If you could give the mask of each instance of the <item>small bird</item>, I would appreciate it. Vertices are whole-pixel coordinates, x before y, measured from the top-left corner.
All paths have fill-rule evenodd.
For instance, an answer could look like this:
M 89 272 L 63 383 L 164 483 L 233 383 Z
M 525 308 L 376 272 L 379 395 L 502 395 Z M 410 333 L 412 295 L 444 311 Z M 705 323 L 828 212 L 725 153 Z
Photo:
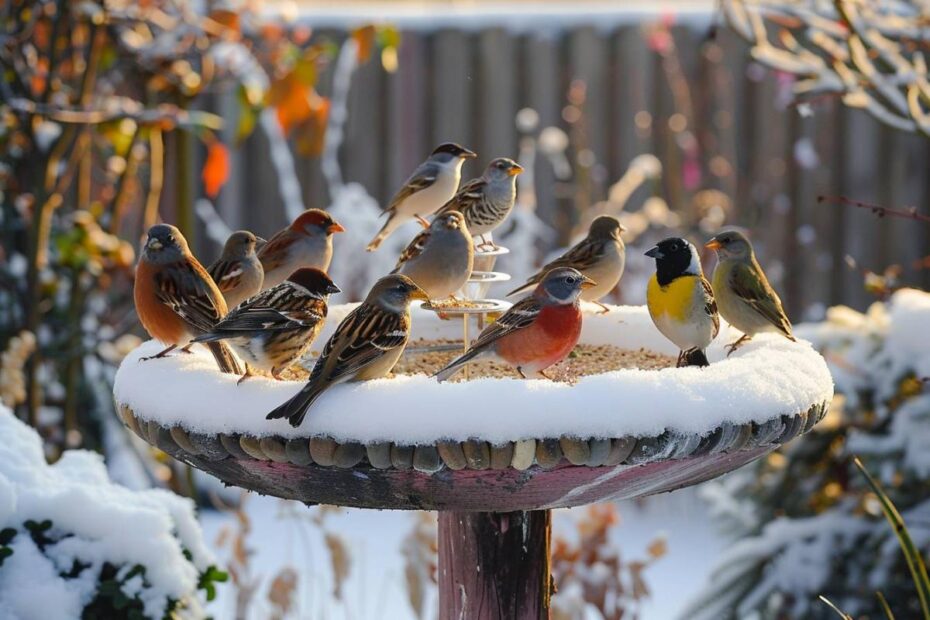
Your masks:
M 410 323 L 409 305 L 414 300 L 428 300 L 426 293 L 405 275 L 392 274 L 378 280 L 364 301 L 343 320 L 326 344 L 312 371 L 308 382 L 295 396 L 269 413 L 267 419 L 287 418 L 294 428 L 301 424 L 309 408 L 323 392 L 335 385 L 349 381 L 362 381 L 383 377 L 392 369 L 402 354 L 410 335 Z
M 548 272 L 531 295 L 516 303 L 498 319 L 483 330 L 468 351 L 453 361 L 435 375 L 439 382 L 447 380 L 464 367 L 466 363 L 489 357 L 499 359 L 514 367 L 522 377 L 546 377 L 544 370 L 567 357 L 579 340 L 582 324 L 582 314 L 579 308 L 579 297 L 584 289 L 591 289 L 596 283 L 575 269 L 560 267 Z
M 455 143 L 447 142 L 436 147 L 427 159 L 419 165 L 392 199 L 384 211 L 388 219 L 374 238 L 367 246 L 367 251 L 374 251 L 397 228 L 412 218 L 418 218 L 425 227 L 429 225 L 423 218 L 432 214 L 454 196 L 461 180 L 461 169 L 465 160 L 475 158 L 476 154 L 470 150 Z
M 481 237 L 483 246 L 494 246 L 486 240 L 485 236 L 499 226 L 507 217 L 514 206 L 516 195 L 516 176 L 522 172 L 523 168 L 513 160 L 506 158 L 497 158 L 490 162 L 481 177 L 471 180 L 461 187 L 454 197 L 439 210 L 440 215 L 454 210 L 463 213 L 470 234 Z
M 345 228 L 337 222 L 325 211 L 318 209 L 309 209 L 296 218 L 292 224 L 275 234 L 257 251 L 264 270 L 264 279 L 261 290 L 267 290 L 282 282 L 297 269 L 303 267 L 314 267 L 327 272 L 333 253 L 332 237 L 334 233 L 344 232 Z
M 208 267 L 208 271 L 224 297 L 228 308 L 234 308 L 247 299 L 255 295 L 261 290 L 264 277 L 264 270 L 256 254 L 256 248 L 259 238 L 249 231 L 241 230 L 231 234 L 227 240 L 220 258 Z
M 407 276 L 425 291 L 430 299 L 436 300 L 449 298 L 466 283 L 472 271 L 474 255 L 474 244 L 461 213 L 453 211 L 434 219 L 429 228 L 419 233 L 401 254 L 393 273 L 400 273 Z
M 704 277 L 698 253 L 692 243 L 680 238 L 673 237 L 663 240 L 644 254 L 656 260 L 656 273 L 650 278 L 647 289 L 647 305 L 651 318 L 660 332 L 680 349 L 677 366 L 708 366 L 709 362 L 704 351 L 719 332 L 719 318 L 713 292 L 710 285 Z
M 164 223 L 150 227 L 136 270 L 134 290 L 135 307 L 141 323 L 151 336 L 167 345 L 163 351 L 147 359 L 162 358 L 180 345 L 187 352 L 193 338 L 211 330 L 227 314 L 227 306 L 222 294 L 206 270 L 190 251 L 187 241 L 176 227 Z M 242 374 L 240 367 L 230 348 L 220 342 L 205 343 L 213 354 L 221 371 L 225 373 Z
M 195 338 L 193 342 L 211 342 L 225 340 L 247 364 L 246 371 L 239 380 L 239 384 L 252 375 L 250 366 L 257 368 L 280 380 L 280 373 L 303 355 L 322 329 L 328 310 L 328 296 L 341 291 L 324 272 L 315 268 L 301 268 L 294 272 L 282 283 L 251 298 L 235 308 L 209 332 Z
M 625 265 L 625 247 L 620 235 L 626 230 L 614 216 L 603 215 L 598 217 L 592 222 L 586 237 L 559 257 L 545 265 L 523 285 L 507 294 L 508 297 L 525 291 L 539 283 L 545 274 L 558 267 L 572 267 L 594 281 L 598 284 L 582 292 L 580 299 L 598 304 L 606 313 L 608 308 L 598 301 L 617 285 L 623 273 Z
M 755 257 L 751 242 L 739 231 L 727 231 L 714 236 L 705 246 L 716 251 L 718 259 L 712 278 L 720 313 L 727 322 L 743 332 L 742 336 L 727 347 L 729 355 L 757 333 L 766 332 L 780 333 L 790 340 L 795 341 L 791 326 L 779 297 L 770 284 Z

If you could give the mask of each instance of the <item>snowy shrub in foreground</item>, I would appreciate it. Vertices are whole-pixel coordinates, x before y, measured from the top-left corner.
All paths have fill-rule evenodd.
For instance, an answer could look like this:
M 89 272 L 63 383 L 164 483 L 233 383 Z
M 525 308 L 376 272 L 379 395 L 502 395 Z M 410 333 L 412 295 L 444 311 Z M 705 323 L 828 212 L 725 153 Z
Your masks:
M 930 321 L 930 294 L 907 288 L 894 294 L 887 304 L 875 303 L 865 315 L 843 306 L 829 309 L 825 323 L 797 326 L 796 335 L 812 342 L 825 356 L 836 384 L 837 397 L 827 417 L 810 433 L 756 463 L 701 488 L 720 522 L 738 539 L 719 561 L 706 589 L 683 616 L 690 620 L 744 618 L 834 618 L 836 613 L 816 598 L 822 594 L 853 617 L 883 617 L 875 591 L 883 592 L 897 618 L 918 618 L 917 593 L 893 530 L 882 516 L 878 499 L 852 462 L 858 454 L 900 511 L 916 546 L 925 554 L 930 550 Z
M 89 618 L 204 618 L 197 590 L 204 590 L 212 597 L 214 582 L 226 579 L 213 565 L 213 558 L 204 543 L 191 501 L 161 490 L 132 491 L 110 482 L 101 455 L 87 451 L 67 451 L 53 466 L 46 463 L 38 434 L 13 416 L 7 408 L 0 406 L 0 620 L 35 618 L 46 620 Z

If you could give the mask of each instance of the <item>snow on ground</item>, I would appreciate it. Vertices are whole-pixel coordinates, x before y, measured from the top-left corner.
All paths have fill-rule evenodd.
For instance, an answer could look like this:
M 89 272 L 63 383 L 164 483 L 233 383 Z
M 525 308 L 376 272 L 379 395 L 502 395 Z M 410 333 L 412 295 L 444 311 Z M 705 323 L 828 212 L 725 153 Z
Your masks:
M 318 510 L 296 503 L 250 494 L 246 505 L 252 528 L 250 540 L 255 552 L 250 559 L 250 568 L 261 580 L 247 619 L 258 620 L 269 617 L 268 587 L 274 575 L 288 565 L 298 571 L 298 602 L 293 617 L 339 620 L 417 620 L 407 601 L 402 552 L 403 540 L 414 525 L 415 513 L 403 511 L 381 511 L 340 508 L 326 517 L 327 530 L 342 537 L 350 548 L 351 566 L 341 601 L 332 596 L 333 577 L 322 531 L 309 523 L 308 517 Z M 694 576 L 706 574 L 724 547 L 724 540 L 714 528 L 705 506 L 692 490 L 684 490 L 620 504 L 620 523 L 611 531 L 611 538 L 626 559 L 646 557 L 646 546 L 659 534 L 665 535 L 669 552 L 646 571 L 645 576 L 653 595 L 640 607 L 640 620 L 667 620 L 677 616 L 683 605 L 702 585 Z M 229 584 L 218 586 L 218 599 L 207 608 L 217 618 L 233 617 L 235 592 Z M 204 511 L 202 518 L 206 541 L 213 541 L 224 527 L 234 525 L 232 515 Z M 571 533 L 574 521 L 586 508 L 554 511 L 554 533 Z M 435 589 L 428 596 L 425 618 L 435 617 Z
M 776 335 L 758 336 L 727 359 L 722 347 L 734 337 L 725 329 L 708 351 L 712 364 L 707 368 L 623 370 L 585 377 L 574 385 L 543 380 L 480 379 L 454 384 L 440 384 L 427 376 L 409 376 L 336 386 L 318 399 L 305 425 L 295 430 L 284 420 L 266 421 L 263 414 L 295 394 L 303 384 L 254 378 L 236 386 L 237 376 L 219 374 L 211 356 L 204 351 L 140 363 L 138 358 L 156 353 L 161 345 L 149 341 L 127 356 L 117 373 L 114 391 L 117 401 L 129 405 L 140 417 L 204 432 L 245 432 L 259 436 L 273 434 L 285 436 L 328 435 L 340 440 L 432 443 L 440 439 L 461 440 L 479 438 L 498 443 L 526 438 L 571 435 L 586 437 L 649 436 L 667 429 L 704 434 L 724 422 L 763 421 L 780 414 L 798 412 L 832 397 L 833 383 L 824 360 L 805 342 L 794 343 Z M 604 314 L 587 314 L 581 342 L 606 343 L 629 348 L 646 347 L 670 354 L 674 349 L 658 335 L 644 308 L 623 306 Z M 462 327 L 458 321 L 439 321 L 432 312 L 414 311 L 414 337 L 454 336 Z M 320 347 L 349 307 L 339 306 L 332 308 L 326 329 L 315 344 Z M 585 415 L 571 415 L 584 400 Z
M 127 580 L 123 591 L 129 596 L 137 592 L 149 618 L 162 618 L 169 600 L 187 599 L 194 618 L 197 614 L 196 594 L 199 574 L 214 562 L 201 537 L 192 502 L 162 490 L 132 491 L 110 482 L 101 455 L 83 450 L 66 451 L 55 465 L 47 465 L 38 433 L 14 417 L 10 410 L 0 405 L 0 528 L 12 528 L 18 531 L 7 545 L 13 552 L 0 565 L 0 619 L 34 618 L 71 620 L 78 617 L 97 592 L 100 569 L 109 562 L 124 575 L 138 563 L 146 567 L 144 588 L 141 575 Z M 29 521 L 52 521 L 45 540 L 29 533 L 24 524 Z M 87 565 L 75 578 L 65 578 L 60 575 L 72 571 L 76 561 Z M 184 557 L 185 548 L 191 555 L 191 562 Z

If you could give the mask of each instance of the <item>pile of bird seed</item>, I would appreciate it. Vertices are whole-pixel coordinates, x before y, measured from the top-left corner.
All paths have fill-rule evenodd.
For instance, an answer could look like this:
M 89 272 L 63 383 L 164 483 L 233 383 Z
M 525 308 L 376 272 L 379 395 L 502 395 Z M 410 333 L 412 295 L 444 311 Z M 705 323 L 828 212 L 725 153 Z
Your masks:
M 573 383 L 581 377 L 623 369 L 639 369 L 648 370 L 675 367 L 675 358 L 644 349 L 632 350 L 609 345 L 579 344 L 566 360 L 547 370 L 546 374 L 554 380 Z M 411 340 L 404 354 L 391 374 L 410 375 L 421 374 L 432 375 L 462 353 L 461 341 L 444 339 L 432 340 Z M 517 371 L 505 364 L 489 361 L 481 361 L 469 363 L 467 375 L 469 379 L 482 378 L 519 378 Z M 282 378 L 295 381 L 307 380 L 316 358 L 308 358 L 300 365 L 296 364 L 281 373 Z M 464 381 L 467 374 L 463 370 L 453 377 L 450 381 Z

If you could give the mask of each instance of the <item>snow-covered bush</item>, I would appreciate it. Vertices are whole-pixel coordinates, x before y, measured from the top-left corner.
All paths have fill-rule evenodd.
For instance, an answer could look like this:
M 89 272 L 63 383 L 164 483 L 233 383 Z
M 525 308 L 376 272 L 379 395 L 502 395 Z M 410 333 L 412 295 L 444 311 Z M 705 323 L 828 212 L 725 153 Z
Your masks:
M 860 456 L 902 514 L 917 547 L 925 554 L 930 550 L 930 374 L 930 294 L 908 288 L 895 293 L 887 303 L 876 303 L 864 314 L 845 307 L 830 308 L 825 322 L 797 327 L 796 334 L 813 342 L 826 358 L 836 383 L 837 397 L 829 414 L 812 432 L 756 463 L 702 488 L 724 528 L 739 539 L 720 560 L 708 586 L 686 614 L 686 618 L 744 618 L 755 612 L 761 618 L 832 618 L 835 613 L 816 599 L 822 594 L 852 616 L 884 617 L 874 592 L 881 591 L 898 617 L 918 617 L 917 594 L 892 528 L 883 520 L 878 500 L 852 463 L 853 456 Z
M 132 491 L 110 482 L 101 455 L 83 450 L 66 451 L 53 466 L 46 463 L 39 434 L 13 416 L 7 407 L 0 406 L 0 620 L 16 620 L 30 618 L 73 620 L 77 618 L 204 618 L 200 590 L 212 599 L 214 582 L 225 580 L 225 574 L 215 568 L 212 555 L 205 546 L 191 501 L 161 490 Z

